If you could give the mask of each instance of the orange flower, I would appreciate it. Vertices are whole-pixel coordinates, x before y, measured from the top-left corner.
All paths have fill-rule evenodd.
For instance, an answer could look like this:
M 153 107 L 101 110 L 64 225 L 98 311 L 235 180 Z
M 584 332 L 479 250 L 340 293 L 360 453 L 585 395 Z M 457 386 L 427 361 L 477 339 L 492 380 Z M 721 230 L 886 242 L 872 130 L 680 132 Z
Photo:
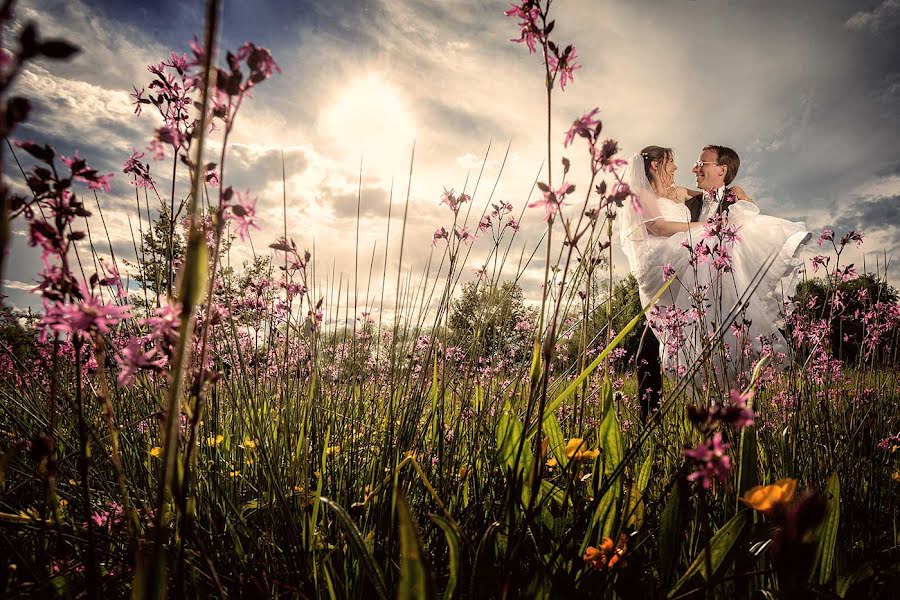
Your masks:
M 740 499 L 742 502 L 754 509 L 763 512 L 768 512 L 777 506 L 786 504 L 790 502 L 794 496 L 797 488 L 797 479 L 786 478 L 778 481 L 773 484 L 764 486 L 757 486 L 750 489 Z
M 601 571 L 605 568 L 611 569 L 621 562 L 620 566 L 625 566 L 625 562 L 622 559 L 627 550 L 627 535 L 621 534 L 618 539 L 618 541 L 614 546 L 611 538 L 606 537 L 601 541 L 601 545 L 599 549 L 592 546 L 588 547 L 583 557 L 584 562 L 596 570 Z

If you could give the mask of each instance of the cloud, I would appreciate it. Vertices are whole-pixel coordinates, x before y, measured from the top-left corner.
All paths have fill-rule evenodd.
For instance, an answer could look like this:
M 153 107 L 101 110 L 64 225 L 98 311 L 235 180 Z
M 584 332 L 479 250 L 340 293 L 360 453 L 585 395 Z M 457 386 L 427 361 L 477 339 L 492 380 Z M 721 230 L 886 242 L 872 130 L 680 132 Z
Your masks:
M 876 33 L 886 31 L 895 27 L 900 23 L 900 1 L 896 0 L 885 0 L 870 11 L 860 11 L 853 14 L 846 22 L 846 26 L 852 30 L 868 30 Z

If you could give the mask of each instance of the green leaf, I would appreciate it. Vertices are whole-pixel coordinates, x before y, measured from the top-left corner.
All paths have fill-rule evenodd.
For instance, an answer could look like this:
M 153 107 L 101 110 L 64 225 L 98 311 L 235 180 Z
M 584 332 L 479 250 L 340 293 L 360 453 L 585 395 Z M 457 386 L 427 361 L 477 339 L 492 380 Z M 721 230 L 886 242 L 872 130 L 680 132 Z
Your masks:
M 835 549 L 840 517 L 840 483 L 837 472 L 833 472 L 826 482 L 826 517 L 817 529 L 817 545 L 812 570 L 810 574 L 810 582 L 814 582 L 818 573 L 818 584 L 824 585 L 830 580 L 834 564 Z
M 838 576 L 836 581 L 835 592 L 840 598 L 844 598 L 852 586 L 857 583 L 874 576 L 874 569 L 871 562 L 866 562 L 856 569 L 852 574 L 844 576 Z
M 441 516 L 436 514 L 430 514 L 429 518 L 443 530 L 448 546 L 449 575 L 446 588 L 443 595 L 445 599 L 450 600 L 456 588 L 458 579 L 460 560 L 459 542 L 457 534 L 452 525 L 448 520 Z
M 624 457 L 624 442 L 615 411 L 609 411 L 600 426 L 600 445 L 604 452 L 604 473 L 607 477 L 614 472 Z
M 565 441 L 558 421 L 554 414 L 545 420 L 544 431 L 549 441 L 549 445 L 561 468 L 565 468 L 568 464 L 569 460 L 565 453 Z
M 716 533 L 710 540 L 708 545 L 709 556 L 706 548 L 702 549 L 690 566 L 687 571 L 669 592 L 668 597 L 674 597 L 677 591 L 698 572 L 707 581 L 717 573 L 731 550 L 739 539 L 750 517 L 749 509 L 738 513 L 721 528 Z M 707 573 L 707 561 L 712 571 Z
M 615 508 L 618 489 L 618 485 L 611 485 L 602 496 L 592 517 L 590 525 L 587 529 L 581 547 L 579 551 L 579 555 L 583 555 L 592 540 L 594 529 L 598 523 L 601 525 L 600 533 L 600 537 L 611 537 L 611 531 L 616 517 Z
M 579 375 L 574 381 L 545 406 L 544 422 L 549 415 L 553 415 L 560 404 L 576 392 L 591 374 L 621 342 L 625 337 L 640 321 L 646 312 L 650 309 L 669 287 L 676 278 L 670 278 L 651 300 L 649 304 L 640 311 L 617 335 Z M 537 426 L 533 425 L 528 431 L 529 439 L 535 435 Z M 541 349 L 536 342 L 536 352 Z M 534 381 L 534 370 L 531 375 Z
M 661 584 L 663 588 L 667 587 L 678 561 L 680 545 L 683 539 L 684 529 L 687 510 L 687 485 L 682 477 L 678 477 L 661 516 L 659 534 L 659 547 Z
M 757 441 L 756 431 L 754 426 L 744 427 L 741 432 L 740 445 L 740 455 L 738 467 L 738 498 L 751 488 L 759 485 Z M 740 508 L 739 500 L 736 500 L 737 508 Z
M 498 426 L 496 431 L 499 456 L 500 461 L 505 464 L 511 469 L 515 466 L 516 456 L 519 448 L 523 430 L 523 426 L 507 402 L 504 406 L 498 422 Z M 519 460 L 519 471 L 527 470 L 530 465 L 531 456 L 526 448 Z
M 351 546 L 358 555 L 363 569 L 372 585 L 373 591 L 380 600 L 387 600 L 388 594 L 383 575 L 375 562 L 374 558 L 367 548 L 362 536 L 350 517 L 342 507 L 333 501 L 325 497 L 319 497 L 320 501 L 335 514 L 347 533 Z
M 634 482 L 629 500 L 628 514 L 630 515 L 629 522 L 639 528 L 643 521 L 643 507 L 642 498 L 648 484 L 651 475 L 654 455 L 655 446 L 651 440 L 647 456 L 641 467 L 638 477 Z
M 395 491 L 400 543 L 400 579 L 398 585 L 397 596 L 398 600 L 406 600 L 435 598 L 434 587 L 424 554 L 418 532 L 416 523 L 402 490 L 398 486 Z

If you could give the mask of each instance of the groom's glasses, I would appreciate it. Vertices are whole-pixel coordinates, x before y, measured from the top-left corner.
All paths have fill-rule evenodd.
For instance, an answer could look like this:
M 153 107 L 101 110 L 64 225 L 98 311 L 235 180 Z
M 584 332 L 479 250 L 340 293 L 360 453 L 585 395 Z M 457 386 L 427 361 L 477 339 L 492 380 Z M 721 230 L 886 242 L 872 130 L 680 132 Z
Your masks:
M 699 168 L 701 168 L 706 165 L 717 165 L 719 164 L 715 161 L 706 161 L 698 160 L 694 165 L 694 167 Z

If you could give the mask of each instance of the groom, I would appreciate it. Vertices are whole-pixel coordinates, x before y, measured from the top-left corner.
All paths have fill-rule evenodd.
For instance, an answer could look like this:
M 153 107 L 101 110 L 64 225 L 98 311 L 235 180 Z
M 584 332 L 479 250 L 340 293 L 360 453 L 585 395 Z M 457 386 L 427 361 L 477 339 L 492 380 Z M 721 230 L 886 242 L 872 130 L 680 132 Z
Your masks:
M 716 213 L 727 213 L 730 206 L 735 200 L 731 197 L 727 197 L 728 187 L 736 177 L 740 164 L 739 156 L 732 148 L 716 145 L 708 145 L 703 148 L 699 158 L 692 168 L 700 193 L 685 202 L 690 211 L 691 222 L 699 222 L 705 194 L 717 203 Z M 658 409 L 661 401 L 663 382 L 659 341 L 649 327 L 645 325 L 636 359 L 637 363 L 638 393 L 642 416 L 645 422 L 651 411 Z

